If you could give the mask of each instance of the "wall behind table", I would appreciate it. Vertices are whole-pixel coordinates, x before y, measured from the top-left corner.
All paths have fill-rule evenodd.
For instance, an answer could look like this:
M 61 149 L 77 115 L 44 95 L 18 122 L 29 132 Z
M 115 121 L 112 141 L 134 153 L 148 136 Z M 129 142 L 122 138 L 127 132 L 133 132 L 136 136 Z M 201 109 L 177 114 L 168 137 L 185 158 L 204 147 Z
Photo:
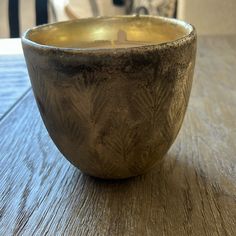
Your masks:
M 191 23 L 196 26 L 198 34 L 207 35 L 231 34 L 236 34 L 236 0 L 178 0 L 178 8 L 177 17 L 181 19 L 185 20 Z

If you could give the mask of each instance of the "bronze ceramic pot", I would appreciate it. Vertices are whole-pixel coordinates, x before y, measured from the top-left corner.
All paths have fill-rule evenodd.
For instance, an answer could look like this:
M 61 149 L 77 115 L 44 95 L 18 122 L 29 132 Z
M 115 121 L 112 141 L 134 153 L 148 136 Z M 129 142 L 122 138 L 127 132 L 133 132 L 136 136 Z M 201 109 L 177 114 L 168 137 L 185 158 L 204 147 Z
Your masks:
M 187 106 L 191 89 L 195 61 L 196 47 L 196 33 L 194 27 L 180 20 L 145 16 L 121 16 L 119 17 L 93 18 L 45 25 L 28 30 L 22 38 L 23 49 L 35 98 L 44 123 L 52 139 L 58 148 L 69 161 L 83 172 L 96 177 L 116 179 L 135 176 L 146 172 L 161 160 L 174 141 L 181 127 Z

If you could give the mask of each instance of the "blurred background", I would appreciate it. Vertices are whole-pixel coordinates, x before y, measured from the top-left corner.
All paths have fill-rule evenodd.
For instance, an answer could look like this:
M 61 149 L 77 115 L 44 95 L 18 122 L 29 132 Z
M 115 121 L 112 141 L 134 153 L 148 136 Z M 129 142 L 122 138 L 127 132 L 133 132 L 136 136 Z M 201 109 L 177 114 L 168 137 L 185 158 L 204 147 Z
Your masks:
M 0 38 L 15 38 L 20 37 L 25 30 L 36 25 L 52 22 L 95 16 L 105 16 L 129 14 L 143 14 L 156 15 L 179 18 L 187 21 L 195 25 L 199 35 L 205 35 L 236 34 L 236 0 L 0 0 Z

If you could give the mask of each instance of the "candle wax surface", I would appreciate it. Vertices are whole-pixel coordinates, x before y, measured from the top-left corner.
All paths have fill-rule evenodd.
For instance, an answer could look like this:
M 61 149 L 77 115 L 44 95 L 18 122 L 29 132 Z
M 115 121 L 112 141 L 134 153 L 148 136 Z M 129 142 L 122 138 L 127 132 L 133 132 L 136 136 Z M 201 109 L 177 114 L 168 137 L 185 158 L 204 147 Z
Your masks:
M 92 48 L 96 49 L 103 48 L 124 48 L 135 47 L 139 46 L 150 45 L 150 42 L 136 41 L 131 41 L 127 40 L 127 34 L 125 31 L 119 30 L 117 33 L 117 39 L 115 40 L 97 40 L 85 42 L 74 42 L 73 44 L 69 45 L 69 47 L 74 48 Z M 66 44 L 65 46 L 67 46 Z
M 94 49 L 115 48 L 125 48 L 142 46 L 147 45 L 151 45 L 170 42 L 185 36 L 190 32 L 190 30 L 187 25 L 182 25 L 173 21 L 160 18 L 148 17 L 112 17 L 110 18 L 94 18 L 82 19 L 75 21 L 61 22 L 49 25 L 46 25 L 32 30 L 29 34 L 28 38 L 35 42 L 44 45 L 65 48 L 72 48 L 83 49 L 90 48 Z

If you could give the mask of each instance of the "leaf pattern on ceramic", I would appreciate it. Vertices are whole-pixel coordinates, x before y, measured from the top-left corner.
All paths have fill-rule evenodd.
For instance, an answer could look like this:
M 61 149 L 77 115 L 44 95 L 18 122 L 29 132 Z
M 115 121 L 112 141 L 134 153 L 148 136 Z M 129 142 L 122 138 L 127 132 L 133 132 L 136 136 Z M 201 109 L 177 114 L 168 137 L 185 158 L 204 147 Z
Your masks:
M 95 125 L 95 124 L 99 123 L 100 120 L 102 115 L 102 111 L 103 111 L 107 101 L 106 90 L 105 86 L 104 85 L 100 86 L 100 82 L 98 80 L 94 80 L 95 76 L 92 74 L 83 75 L 81 76 L 76 78 L 75 85 L 73 89 L 71 89 L 72 97 L 71 101 L 73 105 L 73 108 L 77 111 L 80 118 L 81 119 L 88 122 L 89 121 L 91 125 Z
M 52 88 L 48 82 L 45 78 L 45 70 L 43 70 L 36 65 L 31 64 L 33 63 L 28 63 L 28 69 L 30 74 L 34 74 L 34 80 L 31 80 L 31 82 L 34 92 L 37 104 L 42 115 L 43 116 L 47 115 L 45 114 L 51 111 L 49 110 L 53 107 L 51 103 L 51 97 L 55 96 L 55 92 Z M 44 73 L 41 72 L 43 71 Z
M 187 78 L 180 78 L 168 81 L 164 79 L 158 79 L 155 69 L 152 73 L 149 80 L 127 80 L 127 75 L 119 78 L 107 79 L 92 72 L 79 73 L 68 79 L 63 74 L 58 73 L 55 79 L 50 79 L 42 73 L 41 69 L 36 67 L 32 69 L 35 76 L 33 82 L 36 98 L 40 98 L 40 104 L 38 102 L 43 118 L 51 136 L 60 150 L 72 159 L 74 164 L 79 166 L 85 173 L 88 170 L 98 176 L 103 172 L 103 177 L 108 177 L 120 172 L 128 176 L 151 168 L 154 164 L 161 159 L 173 141 L 180 127 L 185 111 L 191 84 Z M 164 73 L 170 73 L 167 68 Z M 128 90 L 132 87 L 132 91 Z M 115 91 L 119 91 L 118 95 Z
M 138 135 L 134 126 L 127 119 L 123 118 L 117 114 L 116 113 L 116 117 L 112 117 L 113 122 L 113 127 L 111 127 L 110 131 L 110 135 L 105 140 L 105 145 L 115 156 L 123 161 L 129 161 L 129 157 L 135 148 L 138 143 Z
M 171 136 L 175 135 L 174 138 L 177 135 L 182 123 L 186 109 L 187 107 L 190 94 L 192 83 L 193 64 L 191 62 L 184 65 L 182 70 L 186 71 L 185 73 L 181 72 L 178 73 L 184 76 L 178 79 L 180 80 L 176 80 L 175 89 L 175 93 L 174 100 L 170 102 L 169 107 L 169 111 L 167 117 L 167 121 L 166 126 L 167 132 L 165 133 L 169 133 L 171 132 L 174 134 Z
M 164 80 L 157 80 L 156 85 L 152 86 L 145 86 L 145 85 L 139 90 L 137 92 L 134 96 L 133 100 L 134 106 L 140 114 L 144 119 L 149 121 L 151 125 L 154 129 L 158 126 L 158 121 L 161 115 L 161 109 L 163 109 L 163 105 L 167 99 L 170 94 L 170 91 L 166 88 Z

